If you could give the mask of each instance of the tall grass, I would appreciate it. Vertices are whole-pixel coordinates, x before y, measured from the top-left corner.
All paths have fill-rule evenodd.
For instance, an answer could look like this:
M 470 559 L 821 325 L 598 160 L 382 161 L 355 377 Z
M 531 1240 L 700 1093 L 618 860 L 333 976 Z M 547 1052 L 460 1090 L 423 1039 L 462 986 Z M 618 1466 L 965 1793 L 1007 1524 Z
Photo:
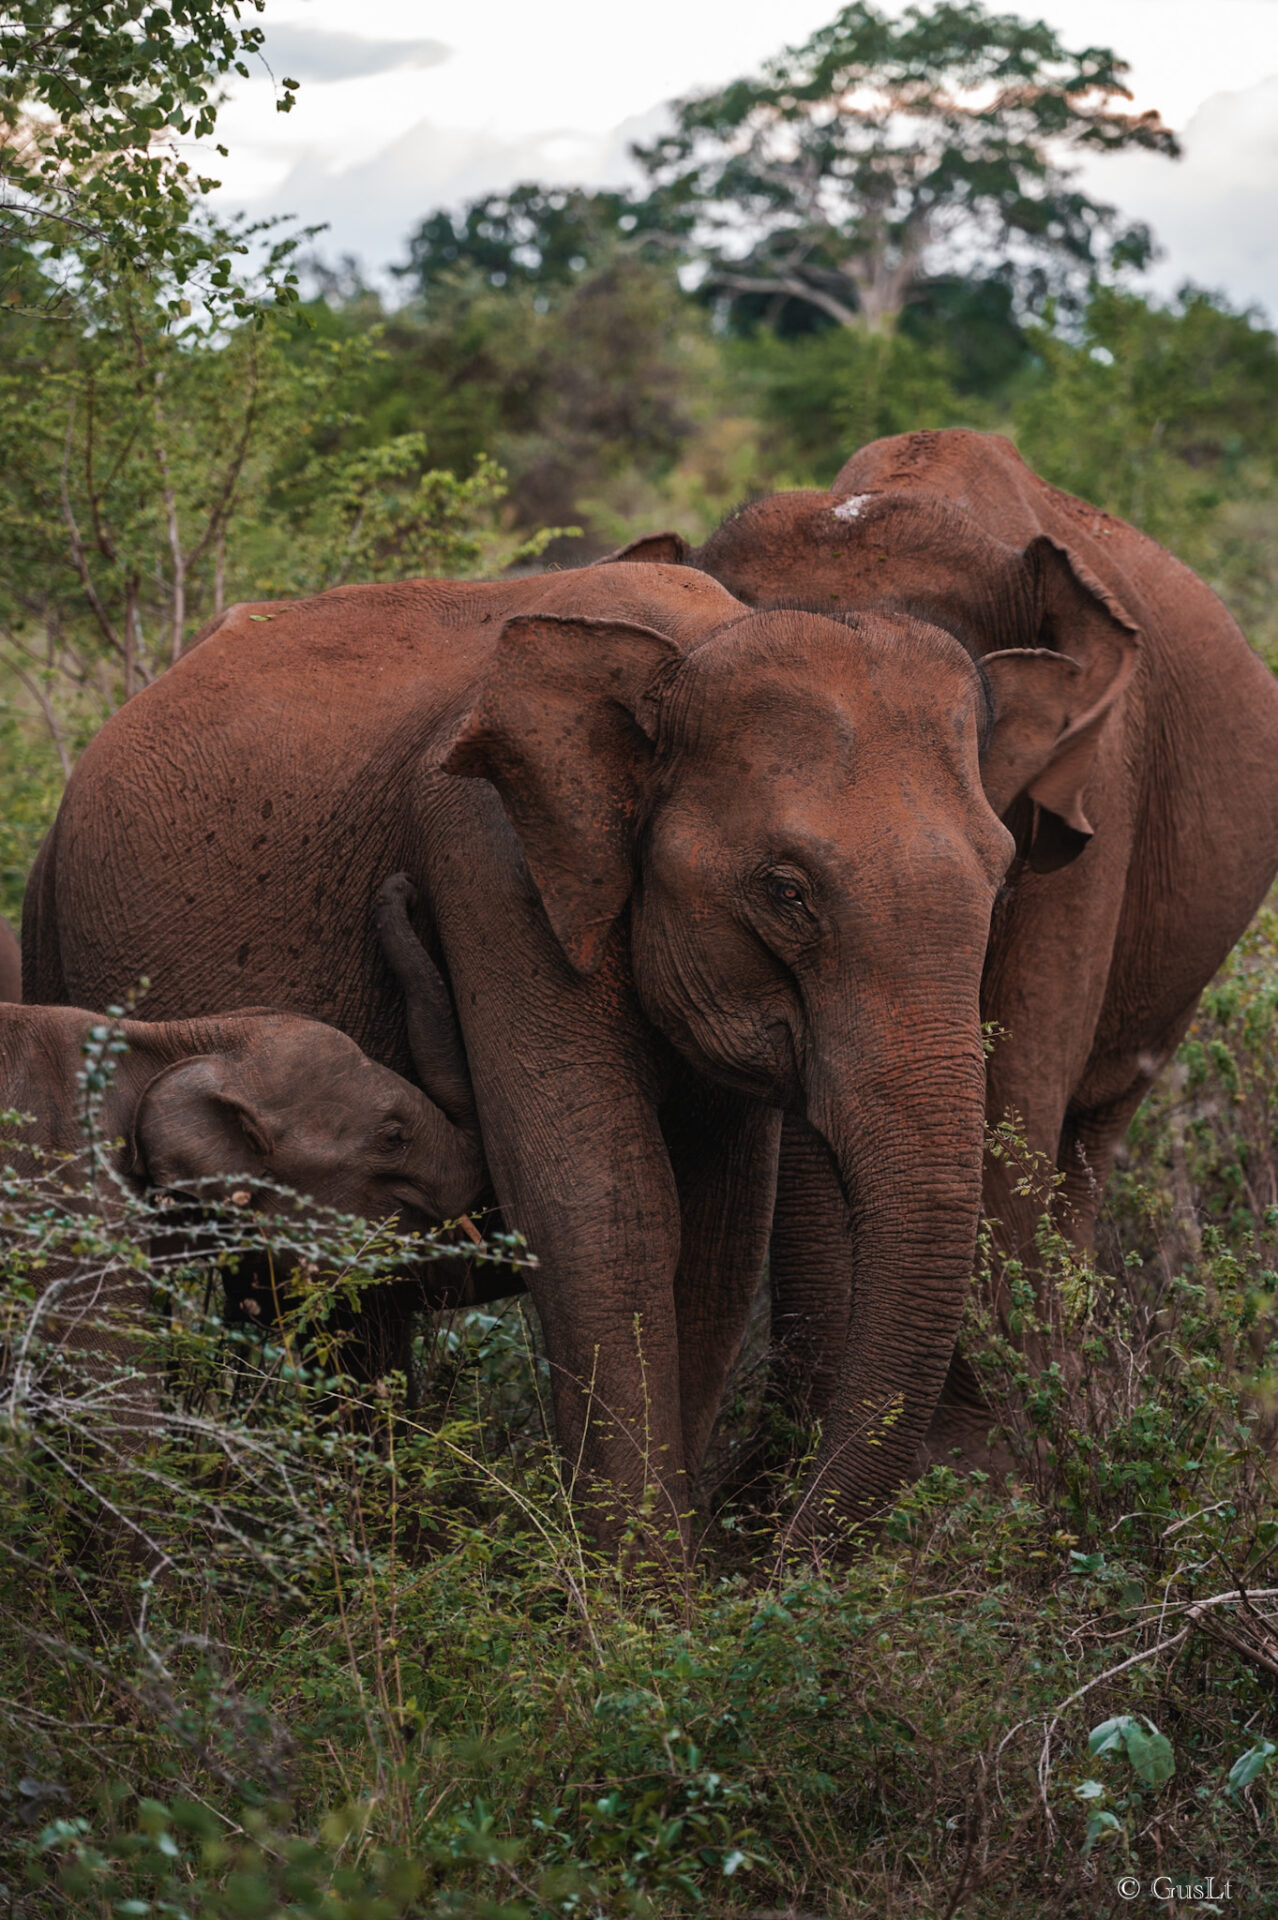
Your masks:
M 1117 1877 L 1230 1881 L 1229 1911 L 1263 1912 L 1273 1857 L 1278 1524 L 1270 1462 L 1277 1223 L 1273 1008 L 1278 989 L 1278 920 L 1264 915 L 1210 992 L 1176 1065 L 1136 1123 L 1108 1200 L 1098 1261 L 1082 1263 L 1045 1227 L 1041 1297 L 1014 1273 L 1023 1320 L 1052 1326 L 1074 1359 L 1036 1371 L 994 1329 L 989 1258 L 974 1282 L 967 1337 L 1001 1421 L 1007 1480 L 933 1468 L 844 1562 L 780 1563 L 755 1506 L 724 1492 L 702 1501 L 693 1557 L 679 1574 L 595 1552 L 581 1534 L 551 1441 L 535 1318 L 527 1304 L 422 1322 L 415 1409 L 395 1381 L 362 1386 L 346 1377 L 324 1304 L 365 1299 L 402 1248 L 348 1220 L 314 1219 L 299 1262 L 297 1220 L 227 1211 L 212 1239 L 146 1207 L 89 1214 L 55 1190 L 62 1173 L 3 1181 L 5 1375 L 0 1403 L 0 1879 L 12 1915 L 373 1916 L 728 1915 L 1089 1916 L 1117 1909 Z M 72 1253 L 111 1281 L 143 1276 L 165 1310 L 114 1373 L 41 1337 L 47 1262 Z M 220 1271 L 246 1246 L 270 1247 L 288 1300 L 276 1324 L 236 1322 L 223 1306 Z M 119 1431 L 129 1383 L 144 1365 L 159 1373 L 162 1416 L 141 1446 Z M 729 1396 L 728 1428 L 751 1399 Z

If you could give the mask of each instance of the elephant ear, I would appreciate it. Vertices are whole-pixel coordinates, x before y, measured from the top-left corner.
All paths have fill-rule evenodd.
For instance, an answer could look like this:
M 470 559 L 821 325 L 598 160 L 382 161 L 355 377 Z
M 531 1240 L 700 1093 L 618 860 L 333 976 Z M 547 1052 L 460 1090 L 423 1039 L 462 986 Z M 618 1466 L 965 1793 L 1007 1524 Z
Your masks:
M 1037 871 L 1051 871 L 1074 860 L 1094 834 L 1082 801 L 1105 727 L 1134 673 L 1139 655 L 1139 631 L 1113 597 L 1058 543 L 1043 535 L 1031 543 L 1024 556 L 1035 586 L 1039 647 L 987 654 L 981 662 L 994 698 L 995 728 L 981 768 L 985 787 L 995 811 L 1004 816 L 1022 794 L 1035 804 L 1035 818 L 1028 863 Z
M 608 564 L 620 562 L 637 563 L 663 563 L 680 565 L 687 564 L 692 549 L 689 542 L 679 533 L 669 530 L 638 538 L 602 558 L 597 564 Z
M 600 965 L 608 933 L 625 905 L 633 884 L 635 840 L 646 796 L 661 689 L 682 662 L 682 652 L 667 635 L 625 623 L 556 616 L 519 616 L 506 623 L 476 705 L 442 765 L 445 773 L 487 779 L 495 786 L 521 845 L 554 932 L 576 971 L 590 974 Z
M 215 1055 L 200 1055 L 177 1061 L 161 1071 L 146 1086 L 134 1115 L 132 1169 L 157 1188 L 198 1191 L 198 1183 L 222 1176 L 264 1174 L 272 1147 L 264 1117 L 248 1097 L 242 1077 L 227 1060 Z

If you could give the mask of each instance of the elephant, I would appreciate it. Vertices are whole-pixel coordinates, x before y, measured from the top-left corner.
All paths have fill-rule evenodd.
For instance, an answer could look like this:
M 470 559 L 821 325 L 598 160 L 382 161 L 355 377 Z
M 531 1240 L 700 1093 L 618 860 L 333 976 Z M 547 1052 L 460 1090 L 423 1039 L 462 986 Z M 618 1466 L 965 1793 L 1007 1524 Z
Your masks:
M 21 1115 L 20 1148 L 76 1158 L 83 1150 L 81 1071 L 91 1031 L 105 1028 L 121 1043 L 117 1068 L 108 1075 L 95 1125 L 116 1180 L 127 1189 L 198 1193 L 210 1183 L 272 1182 L 340 1210 L 378 1221 L 397 1214 L 407 1232 L 425 1231 L 467 1212 L 488 1184 L 467 1066 L 447 986 L 408 922 L 415 895 L 405 874 L 384 882 L 375 902 L 377 930 L 403 995 L 417 1084 L 369 1059 L 347 1035 L 316 1020 L 261 1005 L 178 1020 L 119 1019 L 61 1004 L 0 1006 L 0 1101 Z
M 369 1059 L 347 1036 L 319 1022 L 261 1007 L 168 1022 L 114 1021 L 73 1006 L 1 1005 L 0 1010 L 0 1106 L 25 1116 L 5 1160 L 21 1176 L 55 1170 L 63 1205 L 85 1208 L 92 1183 L 95 1211 L 111 1222 L 128 1196 L 148 1190 L 244 1205 L 263 1182 L 377 1222 L 394 1218 L 405 1232 L 432 1229 L 472 1206 L 488 1179 L 478 1136 L 450 1118 L 415 1085 Z M 144 1445 L 159 1419 L 160 1377 L 144 1336 L 150 1300 L 150 1277 L 123 1260 L 108 1266 L 68 1255 L 47 1263 L 36 1313 L 46 1341 L 78 1360 L 111 1424 L 115 1457 L 124 1459 Z M 440 1067 L 444 1096 L 461 1108 L 455 1072 L 456 1035 L 442 979 L 417 965 L 410 1016 L 422 1039 L 418 1070 Z M 93 1120 L 101 1155 L 96 1171 L 89 1157 L 80 1072 L 93 1035 L 123 1042 Z M 231 1308 L 259 1312 L 252 1254 L 224 1276 Z M 381 904 L 384 917 L 403 910 L 393 890 Z M 268 1313 L 279 1307 L 275 1287 L 259 1289 Z M 273 1213 L 289 1204 L 269 1191 L 263 1197 Z M 432 1260 L 422 1260 L 423 1286 L 430 1292 Z M 75 1168 L 86 1182 L 83 1199 L 77 1192 Z M 447 1278 L 434 1291 L 448 1297 Z M 156 1246 L 174 1238 L 161 1230 Z
M 0 1002 L 20 1002 L 22 997 L 21 988 L 21 952 L 19 943 L 7 921 L 0 917 Z
M 1146 1091 L 1185 1033 L 1202 990 L 1265 897 L 1278 865 L 1278 684 L 1207 585 L 1141 531 L 1041 481 L 1005 438 L 953 428 L 876 440 L 849 459 L 828 491 L 794 491 L 748 503 L 697 549 L 670 532 L 633 541 L 616 560 L 680 562 L 704 571 L 752 608 L 814 607 L 835 615 L 911 615 L 952 636 L 982 669 L 1008 650 L 1046 648 L 1077 663 L 1077 694 L 1067 743 L 1046 770 L 1027 782 L 1008 819 L 1017 852 L 994 911 L 982 986 L 982 1017 L 1003 1034 L 988 1063 L 988 1117 L 1015 1116 L 1031 1149 L 1061 1174 L 1060 1220 L 1081 1248 L 1089 1245 L 1113 1155 Z M 830 1400 L 848 1324 L 848 1213 L 823 1145 L 798 1118 L 786 1118 L 772 1269 L 776 1341 L 817 1411 Z M 1041 1199 L 1015 1193 L 1010 1160 L 987 1161 L 984 1204 L 1008 1253 L 1032 1255 Z M 957 1357 L 934 1435 L 937 1447 L 969 1444 L 990 1423 L 969 1369 Z M 1080 780 L 1075 755 L 1091 763 Z
M 1001 817 L 1065 755 L 1059 804 L 1076 811 L 1093 741 L 1070 732 L 1084 670 L 1050 650 L 973 659 L 948 633 L 908 615 L 833 621 L 808 612 L 753 612 L 701 572 L 643 563 L 485 583 L 418 580 L 242 606 L 107 723 L 80 759 L 28 886 L 24 965 L 43 998 L 107 998 L 146 971 L 153 1013 L 175 1018 L 211 996 L 273 998 L 329 1021 L 390 1067 L 410 1071 L 408 1027 L 368 911 L 376 874 L 402 867 L 429 906 L 460 1025 L 496 1198 L 539 1260 L 527 1278 L 546 1338 L 559 1444 L 595 1533 L 612 1540 L 634 1514 L 654 1552 L 683 1551 L 692 1485 L 764 1270 L 782 1109 L 824 1140 L 859 1227 L 846 1359 L 802 1511 L 854 1520 L 873 1511 L 909 1471 L 946 1373 L 972 1265 L 980 1206 L 984 1073 L 979 994 L 991 914 L 1015 844 Z
M 347 1036 L 319 1022 L 261 1006 L 175 1021 L 118 1020 L 109 1024 L 126 1048 L 106 1090 L 95 1131 L 113 1145 L 107 1157 L 115 1185 L 138 1194 L 150 1188 L 195 1196 L 260 1182 L 286 1187 L 330 1207 L 378 1221 L 397 1216 L 405 1232 L 425 1231 L 464 1214 L 484 1189 L 487 1179 L 479 1137 L 455 1124 L 418 1086 L 369 1059 Z M 0 1006 L 0 1103 L 24 1116 L 16 1147 L 20 1167 L 38 1154 L 77 1157 L 86 1147 L 80 1124 L 84 1095 L 76 1083 L 91 1030 L 108 1026 L 102 1015 L 71 1006 Z
M 108 1213 L 128 1194 L 155 1188 L 197 1199 L 264 1182 L 374 1221 L 394 1218 L 405 1233 L 420 1233 L 467 1214 L 488 1184 L 457 1022 L 441 975 L 412 934 L 406 912 L 414 890 L 394 875 L 378 894 L 378 930 L 405 995 L 416 1075 L 430 1093 L 374 1062 L 337 1028 L 263 1006 L 175 1021 L 114 1020 L 70 1006 L 0 1006 L 0 1105 L 24 1117 L 14 1142 L 16 1171 L 32 1174 L 39 1162 L 85 1166 L 84 1095 L 79 1078 L 91 1033 L 105 1031 L 124 1046 L 108 1078 L 93 1128 L 106 1147 L 106 1182 L 97 1185 Z M 453 1304 L 473 1287 L 471 1264 L 447 1257 L 421 1262 L 417 1290 L 432 1307 Z M 258 1315 L 275 1307 L 274 1290 L 246 1257 L 225 1277 L 230 1307 Z M 146 1281 L 126 1272 L 113 1297 L 117 1357 L 129 1357 L 129 1325 L 146 1307 Z M 60 1272 L 58 1323 L 67 1323 L 67 1345 L 82 1340 L 75 1323 L 96 1300 L 96 1285 Z

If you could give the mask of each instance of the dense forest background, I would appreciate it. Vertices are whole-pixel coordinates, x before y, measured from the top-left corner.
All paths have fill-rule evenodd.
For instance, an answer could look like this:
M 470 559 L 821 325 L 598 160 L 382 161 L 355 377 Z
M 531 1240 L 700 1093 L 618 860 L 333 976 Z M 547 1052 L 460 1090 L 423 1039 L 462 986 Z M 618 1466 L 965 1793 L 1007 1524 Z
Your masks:
M 295 1268 L 296 1221 L 212 1207 L 193 1243 L 147 1202 L 124 1215 L 69 1196 L 61 1166 L 0 1184 L 0 1903 L 10 1915 L 256 1920 L 547 1920 L 553 1916 L 1076 1920 L 1154 1898 L 1170 1912 L 1269 1911 L 1275 1857 L 1278 1346 L 1278 916 L 1268 908 L 1243 939 L 1133 1128 L 1106 1202 L 1095 1260 L 1079 1256 L 1044 1217 L 1038 1293 L 982 1245 L 964 1334 L 1014 1466 L 1006 1484 L 936 1466 L 842 1559 L 788 1561 L 776 1548 L 813 1444 L 766 1399 L 766 1301 L 729 1394 L 696 1515 L 694 1552 L 636 1565 L 646 1514 L 611 1559 L 585 1541 L 550 1433 L 535 1315 L 523 1307 L 421 1318 L 415 1402 L 347 1380 L 324 1318 L 405 1256 L 393 1232 L 313 1218 L 305 1268 Z M 17 921 L 27 869 L 78 752 L 111 712 L 165 669 L 233 601 L 420 574 L 577 565 L 663 525 L 697 538 L 751 494 L 824 483 L 873 436 L 955 424 L 1008 434 L 1045 477 L 1138 524 L 1203 573 L 1278 668 L 1278 341 L 1271 320 L 1202 287 L 1157 300 L 1141 278 L 1158 240 L 1079 188 L 1077 158 L 1135 146 L 1176 165 L 1176 133 L 1129 103 L 1120 57 L 967 0 L 886 14 L 857 0 L 808 41 L 720 90 L 674 103 L 627 193 L 522 184 L 459 208 L 424 208 L 386 292 L 307 233 L 226 223 L 209 210 L 219 88 L 261 54 L 260 0 L 12 0 L 0 20 L 0 909 Z M 161 1308 L 148 1334 L 165 1410 L 149 1453 L 120 1443 L 108 1394 L 41 1332 L 50 1263 L 70 1256 L 112 1285 L 145 1275 Z M 223 1318 L 220 1267 L 246 1246 L 279 1257 L 285 1307 L 269 1330 Z M 1081 1369 L 1036 1368 L 996 1331 L 994 1286 L 1011 1285 L 1023 1326 L 1067 1343 Z M 114 1044 L 105 1022 L 88 1044 L 81 1093 L 89 1135 Z M 1051 1182 L 1007 1124 L 989 1137 L 1046 1203 Z
M 1126 111 L 1122 62 L 1105 49 L 1068 50 L 1048 28 L 967 5 L 911 10 L 895 25 L 860 3 L 759 75 L 671 107 L 671 133 L 640 153 L 647 191 L 599 192 L 524 184 L 453 210 L 427 210 L 394 269 L 395 299 L 366 284 L 355 262 L 325 262 L 320 235 L 220 227 L 187 179 L 128 177 L 133 201 L 81 155 L 100 222 L 88 247 L 46 196 L 43 223 L 0 222 L 5 351 L 0 377 L 0 726 L 8 742 L 0 803 L 0 905 L 17 913 L 23 877 L 66 770 L 91 730 L 231 600 L 315 591 L 346 580 L 586 562 L 633 535 L 669 524 L 695 539 L 752 494 L 828 482 L 855 447 L 881 434 L 958 424 L 1006 433 L 1045 477 L 1138 524 L 1206 575 L 1262 650 L 1277 648 L 1278 341 L 1266 317 L 1199 287 L 1160 302 L 1139 285 L 1157 239 L 1079 191 L 1069 163 L 1081 152 L 1143 146 L 1175 163 L 1176 137 L 1153 115 Z M 47 128 L 15 94 L 3 154 L 31 192 Z M 152 125 L 133 166 L 156 166 Z

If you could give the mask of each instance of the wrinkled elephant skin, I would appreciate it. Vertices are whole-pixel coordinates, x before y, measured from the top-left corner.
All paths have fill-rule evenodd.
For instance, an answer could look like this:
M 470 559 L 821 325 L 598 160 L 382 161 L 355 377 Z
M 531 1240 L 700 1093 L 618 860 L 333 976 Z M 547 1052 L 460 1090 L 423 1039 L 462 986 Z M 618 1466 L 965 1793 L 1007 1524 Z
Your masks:
M 239 610 L 106 726 L 81 759 L 29 890 L 26 964 L 43 997 L 109 999 L 145 970 L 156 1014 L 176 1016 L 209 999 L 270 998 L 329 1020 L 388 1066 L 410 1068 L 406 1020 L 369 913 L 377 876 L 402 868 L 428 901 L 452 988 L 496 1196 L 541 1262 L 529 1279 L 546 1335 L 560 1443 L 605 1532 L 646 1492 L 680 1525 L 766 1253 L 781 1107 L 821 1137 L 858 1216 L 852 1324 L 817 1477 L 855 1512 L 874 1505 L 908 1471 L 946 1372 L 973 1254 L 979 1209 L 984 1082 L 978 999 L 991 913 L 1014 843 L 998 819 L 1022 788 L 1053 777 L 1067 818 L 1076 813 L 1092 750 L 1070 732 L 1082 698 L 1083 671 L 1051 652 L 987 660 L 983 679 L 951 636 L 911 618 L 834 623 L 808 613 L 750 613 L 716 584 L 688 568 L 636 565 L 484 585 L 420 581 Z M 1110 698 L 1128 658 L 1119 644 L 1086 682 L 1087 701 Z
M 667 533 L 635 542 L 617 558 L 678 560 L 706 571 L 752 607 L 811 606 L 832 614 L 907 613 L 952 634 L 975 660 L 1006 649 L 1051 648 L 1080 664 L 1080 701 L 1072 732 L 1091 763 L 1072 812 L 1060 783 L 1068 752 L 1001 813 L 1017 837 L 1018 855 L 995 913 L 982 991 L 982 1014 L 1005 1032 L 989 1063 L 989 1118 L 1017 1115 L 1030 1146 L 1065 1176 L 1060 1216 L 1080 1244 L 1088 1244 L 1115 1149 L 1140 1101 L 1184 1034 L 1201 992 L 1263 899 L 1278 864 L 1278 685 L 1206 584 L 1143 533 L 1041 481 L 1002 437 L 955 430 L 910 434 L 869 444 L 846 464 L 830 490 L 786 493 L 744 507 L 698 550 Z M 783 1145 L 774 1264 L 777 1325 L 818 1405 L 832 1389 L 845 1321 L 849 1225 L 821 1144 L 791 1125 Z M 1009 1251 L 1029 1251 L 1040 1202 L 1015 1196 L 1006 1161 L 987 1164 L 985 1205 Z M 988 1423 L 960 1364 L 935 1439 L 939 1447 Z

